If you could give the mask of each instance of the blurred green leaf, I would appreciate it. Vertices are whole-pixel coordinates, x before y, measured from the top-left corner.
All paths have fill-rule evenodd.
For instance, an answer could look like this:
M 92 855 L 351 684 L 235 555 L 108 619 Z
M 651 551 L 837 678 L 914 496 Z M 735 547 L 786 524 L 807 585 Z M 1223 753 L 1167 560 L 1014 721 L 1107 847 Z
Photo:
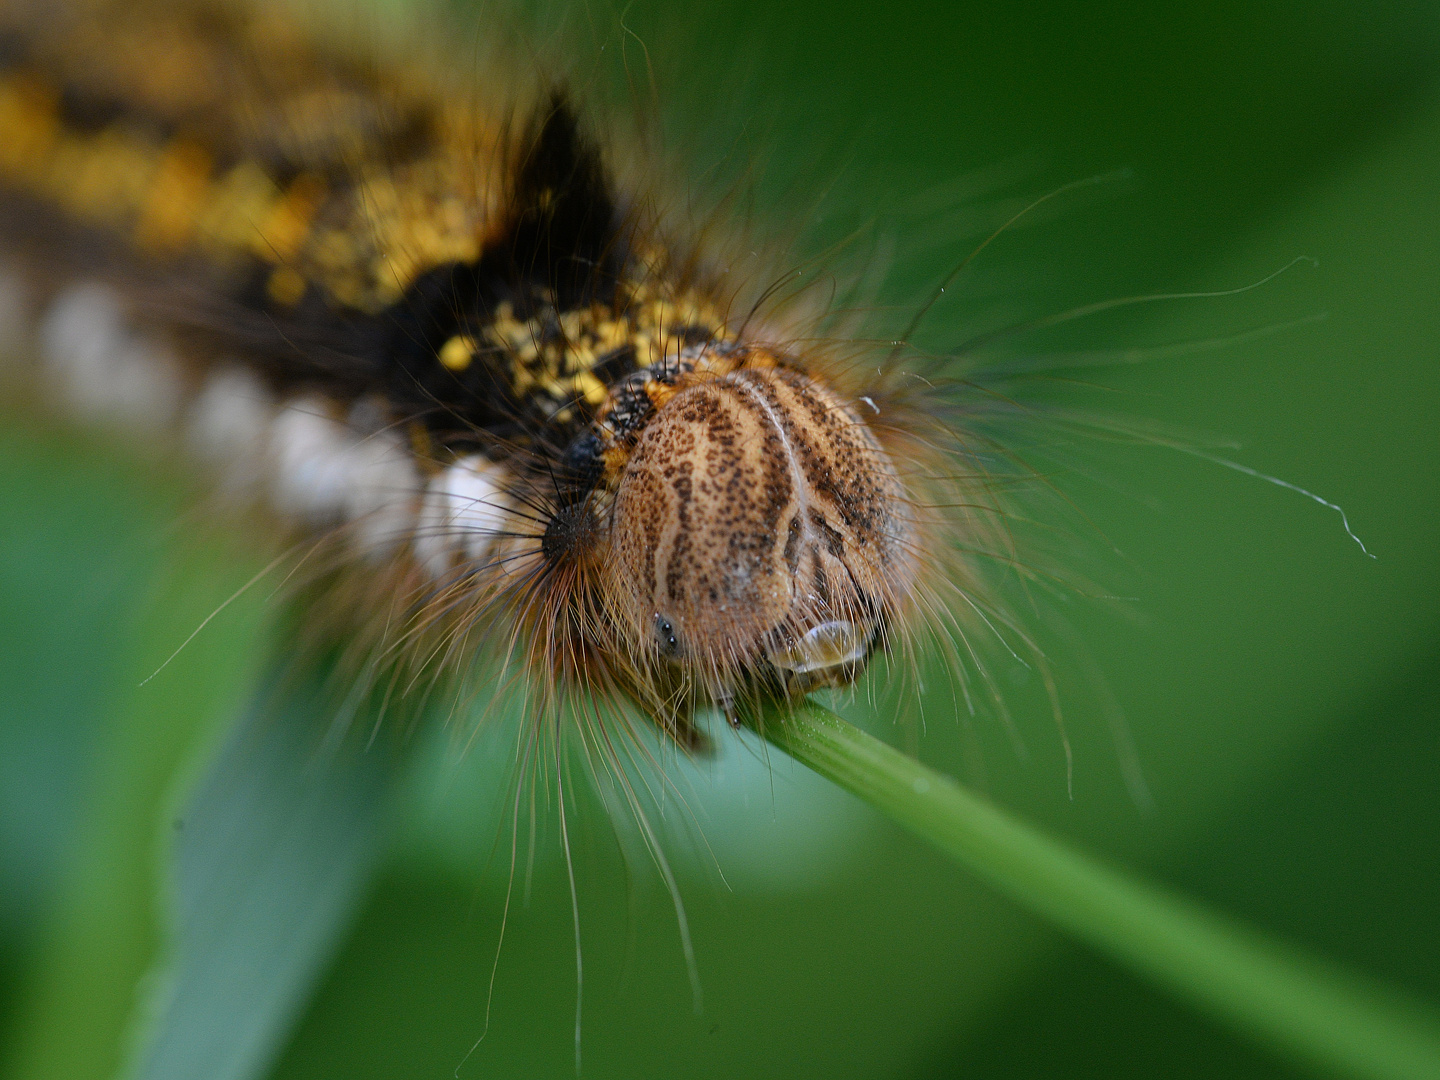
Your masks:
M 264 683 L 174 820 L 167 950 L 148 978 L 149 997 L 132 1038 L 137 1048 L 126 1074 L 134 1080 L 247 1080 L 266 1072 L 348 927 L 387 837 L 388 788 L 398 760 L 390 738 L 366 750 L 326 729 L 334 710 L 334 692 L 322 670 L 273 676 Z
M 7 1075 L 18 1077 L 111 1078 L 121 1063 L 126 1033 L 138 1005 L 137 989 L 163 943 L 155 896 L 165 866 L 174 806 L 183 783 L 223 727 L 253 669 L 261 612 L 258 594 L 243 598 L 191 642 L 159 678 L 140 684 L 243 580 L 244 561 L 230 544 L 192 532 L 180 543 L 163 543 L 152 533 L 140 551 L 160 566 L 135 613 L 124 625 L 126 644 L 101 701 L 104 714 L 92 736 L 94 764 L 85 777 L 72 841 L 61 852 L 64 862 L 54 896 L 41 919 L 3 1065 Z M 63 503 L 80 495 L 99 456 L 75 459 L 63 451 L 45 461 L 51 497 Z M 63 602 L 54 616 L 64 633 L 81 637 L 106 628 L 93 620 L 105 610 L 67 610 Z M 102 559 L 115 535 L 104 529 L 104 519 L 80 515 L 77 536 Z M 134 465 L 104 468 L 108 482 L 139 490 L 139 470 Z M 175 512 L 177 491 L 173 487 L 150 506 Z

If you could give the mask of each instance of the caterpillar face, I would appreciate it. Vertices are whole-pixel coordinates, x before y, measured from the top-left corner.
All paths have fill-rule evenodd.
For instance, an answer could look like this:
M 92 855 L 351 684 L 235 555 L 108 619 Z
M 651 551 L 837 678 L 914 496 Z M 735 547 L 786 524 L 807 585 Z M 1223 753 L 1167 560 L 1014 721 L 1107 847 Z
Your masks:
M 618 683 L 674 732 L 687 732 L 686 715 L 696 701 L 717 703 L 733 718 L 736 698 L 757 692 L 791 695 L 856 679 L 913 591 L 918 547 L 909 497 L 886 451 L 855 409 L 798 361 L 761 346 L 714 340 L 689 346 L 617 383 L 591 427 L 575 438 L 563 458 L 555 503 L 539 545 L 545 573 L 570 596 L 563 610 L 550 605 L 543 620 L 553 659 L 590 656 L 589 681 Z
M 608 556 L 601 571 L 602 587 L 614 618 L 649 663 L 681 666 L 715 698 L 725 703 L 745 677 L 770 676 L 791 693 L 850 681 L 862 669 L 898 599 L 908 591 L 913 573 L 905 495 L 886 455 L 861 419 L 830 390 L 798 370 L 781 366 L 745 366 L 722 377 L 703 378 L 673 390 L 647 425 L 620 472 L 610 515 Z

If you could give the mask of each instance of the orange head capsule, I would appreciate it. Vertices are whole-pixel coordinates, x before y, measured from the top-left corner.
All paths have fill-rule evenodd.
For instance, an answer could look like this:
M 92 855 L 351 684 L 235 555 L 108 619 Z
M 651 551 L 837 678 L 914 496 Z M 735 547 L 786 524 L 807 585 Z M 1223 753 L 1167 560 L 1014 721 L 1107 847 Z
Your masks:
M 911 504 L 889 458 L 859 415 L 824 384 L 762 352 L 723 365 L 702 354 L 633 437 L 633 448 L 615 476 L 604 527 L 606 556 L 598 562 L 598 585 L 609 620 L 628 642 L 641 686 L 691 688 L 727 708 L 746 687 L 765 686 L 795 695 L 818 686 L 848 684 L 861 671 L 902 599 L 910 593 L 916 571 Z

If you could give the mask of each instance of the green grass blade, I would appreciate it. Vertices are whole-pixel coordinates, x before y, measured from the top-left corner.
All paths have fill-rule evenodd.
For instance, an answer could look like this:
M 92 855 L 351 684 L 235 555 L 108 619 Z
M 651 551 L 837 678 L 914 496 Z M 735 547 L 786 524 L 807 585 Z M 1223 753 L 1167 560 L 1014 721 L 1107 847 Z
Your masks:
M 146 980 L 149 991 L 123 1075 L 131 1080 L 251 1080 L 268 1072 L 346 934 L 384 850 L 392 781 L 401 757 L 387 739 L 367 748 L 337 739 L 325 741 L 335 706 L 323 666 L 305 676 L 290 674 L 281 666 L 255 690 L 251 703 L 176 813 L 177 828 L 169 854 L 169 887 L 165 892 L 169 946 Z
M 0 1053 L 0 1071 L 10 1080 L 102 1080 L 117 1074 L 145 975 L 164 948 L 165 934 L 154 899 L 172 835 L 171 812 L 178 789 L 232 715 L 263 637 L 263 608 L 259 594 L 245 596 L 207 634 L 198 636 L 162 676 L 141 687 L 141 680 L 236 587 L 236 567 L 243 575 L 245 564 L 232 545 L 194 543 L 170 553 L 130 634 L 134 645 L 119 671 L 110 714 L 101 721 L 99 761 L 88 788 L 66 874 L 38 945 L 11 1043 Z
M 1285 948 L 1188 900 L 1110 868 L 1028 826 L 949 779 L 869 735 L 813 702 L 805 702 L 782 719 L 775 712 L 755 726 L 777 747 L 853 793 L 960 862 L 1010 898 L 1137 973 L 1277 1049 L 1330 1073 L 1386 1080 L 1440 1078 L 1440 1021 L 1420 1006 Z

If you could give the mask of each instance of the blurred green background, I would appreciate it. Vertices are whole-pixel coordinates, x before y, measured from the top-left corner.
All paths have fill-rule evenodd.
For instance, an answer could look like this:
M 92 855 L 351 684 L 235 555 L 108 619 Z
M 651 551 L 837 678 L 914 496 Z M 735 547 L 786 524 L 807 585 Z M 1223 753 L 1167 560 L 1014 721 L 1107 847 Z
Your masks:
M 1045 696 L 1019 665 L 996 664 L 1024 752 L 993 716 L 956 716 L 947 691 L 927 703 L 923 730 L 849 702 L 846 712 L 1047 829 L 1372 978 L 1440 1004 L 1440 19 L 1428 4 L 1212 4 L 1160 11 L 1124 4 L 968 5 L 729 2 L 686 13 L 644 2 L 593 17 L 594 41 L 649 50 L 676 145 L 692 148 L 697 170 L 755 164 L 758 217 L 802 223 L 801 253 L 864 228 L 884 274 L 879 322 L 904 316 L 991 223 L 1062 182 L 1125 168 L 1130 176 L 1048 212 L 997 241 L 935 309 L 920 343 L 941 351 L 979 331 L 1126 294 L 1236 288 L 1306 255 L 1317 259 L 1244 296 L 1129 308 L 1007 343 L 998 358 L 1195 343 L 1270 328 L 1224 347 L 1159 352 L 1145 362 L 1057 373 L 1040 391 L 1070 408 L 1233 438 L 1228 456 L 1340 503 L 1376 560 L 1348 540 L 1335 514 L 1295 494 L 1183 453 L 1121 441 L 1079 441 L 1045 458 L 1070 517 L 1060 546 L 1115 595 L 1054 600 L 1082 653 L 1036 620 L 1058 663 L 1074 760 L 1074 798 Z M 654 814 L 685 905 L 704 1002 L 697 1016 L 670 895 L 633 831 L 614 828 L 593 792 L 569 793 L 584 965 L 584 1077 L 1283 1076 L 1292 1068 L 1065 941 L 851 799 L 755 745 L 729 743 L 715 761 L 670 764 L 675 791 Z M 254 688 L 269 640 L 262 596 L 248 596 L 212 623 L 159 679 L 137 686 L 258 565 L 241 538 L 223 539 L 182 514 L 189 481 L 111 444 L 10 409 L 0 442 L 0 1075 L 109 1077 L 136 1053 L 137 1007 L 185 965 L 165 936 L 166 914 L 230 900 L 183 884 L 210 872 L 180 857 L 190 798 Z M 510 867 L 504 710 L 465 755 L 447 730 L 420 732 L 380 779 L 331 770 L 347 810 L 262 852 L 281 929 L 312 908 L 292 867 L 330 866 L 341 835 L 380 853 L 344 864 L 360 893 L 318 884 L 334 910 L 291 950 L 256 921 L 254 950 L 307 959 L 240 998 L 209 997 L 193 1025 L 257 1030 L 249 1067 L 281 1077 L 573 1077 L 576 979 L 571 899 L 554 813 L 543 808 L 532 861 L 524 844 L 485 1022 Z M 1126 788 L 1108 698 L 1126 719 L 1154 806 L 1139 806 Z M 213 794 L 220 808 L 302 805 L 304 783 L 265 801 Z

